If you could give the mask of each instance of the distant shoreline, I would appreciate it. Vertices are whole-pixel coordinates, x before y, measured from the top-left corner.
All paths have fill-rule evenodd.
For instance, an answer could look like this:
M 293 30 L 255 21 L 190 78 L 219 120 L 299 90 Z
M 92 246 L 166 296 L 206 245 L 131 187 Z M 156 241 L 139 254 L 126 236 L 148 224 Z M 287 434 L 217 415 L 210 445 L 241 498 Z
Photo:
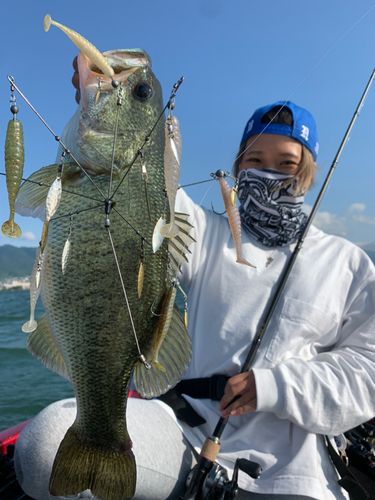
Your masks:
M 14 292 L 23 291 L 27 291 L 30 289 L 26 289 L 21 287 L 16 286 L 18 287 L 6 288 L 0 288 L 0 293 L 5 292 Z
M 18 277 L 8 278 L 4 281 L 0 281 L 0 291 L 17 290 L 30 290 L 30 276 L 26 276 L 24 277 Z

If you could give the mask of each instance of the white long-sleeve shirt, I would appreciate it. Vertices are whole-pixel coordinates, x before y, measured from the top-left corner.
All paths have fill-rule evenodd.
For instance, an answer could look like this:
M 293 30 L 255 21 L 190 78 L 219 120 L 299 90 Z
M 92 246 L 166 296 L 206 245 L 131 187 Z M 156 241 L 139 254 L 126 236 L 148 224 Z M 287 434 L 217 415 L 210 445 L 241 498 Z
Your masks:
M 222 436 L 218 461 L 231 470 L 237 457 L 242 457 L 258 462 L 264 471 L 256 481 L 241 473 L 239 483 L 242 488 L 258 493 L 297 494 L 326 500 L 347 498 L 337 483 L 338 476 L 330 461 L 323 439 L 324 434 L 337 435 L 375 416 L 375 267 L 366 254 L 358 247 L 344 239 L 326 234 L 312 226 L 295 264 L 253 364 L 257 394 L 257 410 L 241 416 L 231 417 Z M 244 230 L 242 234 L 243 255 L 256 269 L 236 263 L 236 252 L 227 219 L 196 206 L 181 189 L 178 195 L 176 210 L 188 214 L 194 227 L 191 234 L 197 241 L 191 248 L 192 253 L 179 279 L 188 288 L 189 308 L 189 331 L 193 344 L 193 357 L 185 378 L 209 377 L 217 372 L 232 376 L 239 373 L 266 308 L 272 297 L 281 274 L 294 248 L 267 248 L 256 242 Z M 212 434 L 219 417 L 218 402 L 195 399 L 185 396 L 192 406 L 208 422 L 194 429 L 180 422 L 185 436 L 199 450 L 205 439 Z M 266 267 L 268 256 L 275 260 Z

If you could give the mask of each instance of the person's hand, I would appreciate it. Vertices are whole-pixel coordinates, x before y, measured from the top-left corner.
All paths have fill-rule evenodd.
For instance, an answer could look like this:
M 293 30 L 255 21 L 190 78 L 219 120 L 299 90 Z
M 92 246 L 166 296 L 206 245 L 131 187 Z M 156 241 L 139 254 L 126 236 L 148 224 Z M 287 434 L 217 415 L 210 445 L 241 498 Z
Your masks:
M 219 410 L 223 418 L 230 416 L 239 416 L 256 409 L 257 402 L 255 380 L 253 372 L 245 372 L 230 378 L 225 386 L 224 395 L 219 404 Z M 226 407 L 235 396 L 240 396 L 237 400 L 231 404 L 226 409 Z
M 76 56 L 73 61 L 73 68 L 75 71 L 72 78 L 72 83 L 76 90 L 75 101 L 76 99 L 76 101 L 78 105 L 80 101 L 80 97 L 79 78 L 78 65 L 77 60 L 77 56 Z

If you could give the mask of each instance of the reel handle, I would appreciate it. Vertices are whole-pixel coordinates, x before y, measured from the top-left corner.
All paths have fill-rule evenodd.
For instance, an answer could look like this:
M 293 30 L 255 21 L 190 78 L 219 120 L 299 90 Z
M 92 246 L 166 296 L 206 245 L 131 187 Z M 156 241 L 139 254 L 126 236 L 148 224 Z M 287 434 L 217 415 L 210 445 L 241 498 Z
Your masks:
M 237 465 L 239 469 L 254 479 L 256 479 L 260 477 L 262 470 L 261 466 L 257 463 L 243 458 L 237 460 Z

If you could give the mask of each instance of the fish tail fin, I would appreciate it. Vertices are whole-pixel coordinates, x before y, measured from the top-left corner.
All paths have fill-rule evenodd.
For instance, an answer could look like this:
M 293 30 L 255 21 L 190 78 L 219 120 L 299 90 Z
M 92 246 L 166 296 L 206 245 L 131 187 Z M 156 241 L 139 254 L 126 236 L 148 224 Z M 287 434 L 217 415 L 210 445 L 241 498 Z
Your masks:
M 79 442 L 75 423 L 68 430 L 59 448 L 54 462 L 49 484 L 49 488 L 51 496 L 75 495 L 87 489 L 96 497 L 102 500 L 125 500 L 130 499 L 135 495 L 136 477 L 136 470 L 135 459 L 131 449 L 125 449 L 120 452 L 111 452 L 84 446 Z

